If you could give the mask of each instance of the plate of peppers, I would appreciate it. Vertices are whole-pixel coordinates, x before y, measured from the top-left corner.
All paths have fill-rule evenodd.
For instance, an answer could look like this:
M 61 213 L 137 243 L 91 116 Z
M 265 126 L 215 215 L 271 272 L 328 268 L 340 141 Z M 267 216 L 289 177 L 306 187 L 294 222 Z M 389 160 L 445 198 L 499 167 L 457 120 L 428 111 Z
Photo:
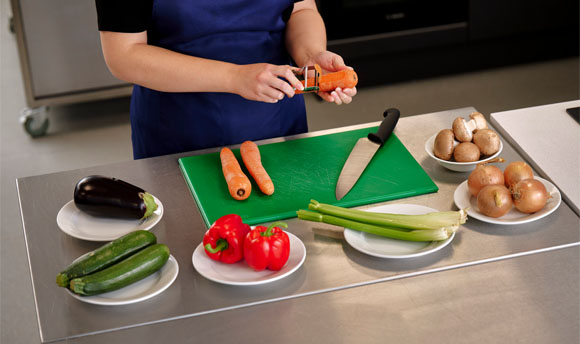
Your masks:
M 231 214 L 219 218 L 204 235 L 203 242 L 198 245 L 192 254 L 192 262 L 196 271 L 209 280 L 222 284 L 247 286 L 270 283 L 288 276 L 297 270 L 304 262 L 306 255 L 306 248 L 300 239 L 291 233 L 284 231 L 279 227 L 287 227 L 284 222 L 276 222 L 267 227 L 263 226 L 252 227 L 243 223 L 239 215 Z

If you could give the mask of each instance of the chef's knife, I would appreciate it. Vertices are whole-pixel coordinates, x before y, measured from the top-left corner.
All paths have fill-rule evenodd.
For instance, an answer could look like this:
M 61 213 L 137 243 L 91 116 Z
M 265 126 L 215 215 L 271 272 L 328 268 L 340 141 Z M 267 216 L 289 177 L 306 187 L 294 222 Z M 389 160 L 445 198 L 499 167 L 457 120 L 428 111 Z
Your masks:
M 369 133 L 367 137 L 360 138 L 355 145 L 344 165 L 339 177 L 336 188 L 336 199 L 340 200 L 352 189 L 377 151 L 389 137 L 393 131 L 400 117 L 399 109 L 391 108 L 384 112 L 384 118 L 380 125 L 379 130 L 375 133 Z

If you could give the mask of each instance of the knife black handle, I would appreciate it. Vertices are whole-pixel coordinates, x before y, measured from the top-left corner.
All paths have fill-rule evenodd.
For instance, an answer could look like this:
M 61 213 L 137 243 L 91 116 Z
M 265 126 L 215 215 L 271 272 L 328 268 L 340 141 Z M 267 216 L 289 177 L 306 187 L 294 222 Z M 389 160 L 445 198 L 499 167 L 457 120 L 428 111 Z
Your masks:
M 368 139 L 378 144 L 382 145 L 389 137 L 393 131 L 399 119 L 400 115 L 400 111 L 395 108 L 389 108 L 383 114 L 385 118 L 383 119 L 377 132 L 368 134 Z

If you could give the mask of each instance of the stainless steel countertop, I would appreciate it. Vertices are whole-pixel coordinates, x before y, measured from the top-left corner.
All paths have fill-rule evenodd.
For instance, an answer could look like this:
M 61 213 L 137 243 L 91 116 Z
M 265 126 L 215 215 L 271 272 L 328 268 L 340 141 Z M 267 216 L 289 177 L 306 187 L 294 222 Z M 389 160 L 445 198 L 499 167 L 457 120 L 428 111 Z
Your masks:
M 544 329 L 542 336 L 553 339 L 578 339 L 578 304 L 578 253 L 580 220 L 565 202 L 550 216 L 532 223 L 514 226 L 492 225 L 471 219 L 460 229 L 450 246 L 430 255 L 406 260 L 379 259 L 359 253 L 343 241 L 314 235 L 311 227 L 320 225 L 292 219 L 288 221 L 289 230 L 303 241 L 307 250 L 306 262 L 298 271 L 285 279 L 265 285 L 250 287 L 225 286 L 206 280 L 193 269 L 190 256 L 201 241 L 206 228 L 178 167 L 177 159 L 187 153 L 18 179 L 17 183 L 42 342 L 65 340 L 82 343 L 103 342 L 124 342 L 135 339 L 168 338 L 172 342 L 183 342 L 198 334 L 213 335 L 223 341 L 244 342 L 253 339 L 283 342 L 310 341 L 310 337 L 336 342 L 352 342 L 358 332 L 363 342 L 378 342 L 385 335 L 411 334 L 409 342 L 426 340 L 430 329 L 437 335 L 437 323 L 443 323 L 443 329 L 473 335 L 483 330 L 472 324 L 495 314 L 494 326 L 511 339 L 519 341 L 518 332 Z M 75 183 L 82 177 L 91 174 L 104 174 L 127 180 L 146 189 L 162 201 L 166 213 L 153 230 L 160 242 L 167 244 L 180 266 L 179 276 L 170 288 L 152 299 L 132 305 L 111 307 L 90 305 L 74 299 L 54 283 L 56 274 L 78 256 L 102 244 L 72 238 L 62 232 L 56 224 L 56 215 L 62 206 L 71 200 Z M 468 115 L 474 108 L 466 108 L 417 116 L 401 118 L 394 132 L 439 187 L 437 193 L 388 202 L 420 204 L 441 210 L 456 209 L 453 203 L 453 192 L 470 174 L 448 171 L 429 158 L 424 150 L 424 142 L 439 129 L 449 127 L 455 117 Z M 505 140 L 502 157 L 509 161 L 523 159 Z M 265 322 L 282 332 L 267 331 L 271 337 L 255 337 Z M 446 342 L 476 341 L 474 337 L 446 335 Z M 297 136 L 302 137 L 353 129 L 349 127 Z M 518 310 L 496 311 L 512 307 L 525 307 L 516 322 L 514 314 Z M 416 335 L 413 319 L 421 319 L 421 330 Z M 540 315 L 559 317 L 546 325 Z M 428 298 L 431 286 L 438 287 L 432 300 Z M 544 273 L 555 274 L 556 270 L 561 272 L 555 279 L 546 278 Z M 541 291 L 534 295 L 534 291 L 520 286 L 529 284 Z M 552 289 L 561 290 L 559 295 L 543 295 Z M 555 262 L 553 271 L 544 259 Z M 505 292 L 513 296 L 513 301 L 507 302 Z M 486 333 L 482 338 L 493 338 L 494 333 Z M 350 325 L 354 323 L 364 328 L 360 331 Z M 451 296 L 457 293 L 462 296 L 456 300 Z M 393 329 L 392 320 L 401 326 Z
M 75 344 L 178 343 L 363 343 L 368 344 L 403 343 L 408 344 L 447 343 L 579 343 L 579 272 L 580 248 L 573 247 L 463 268 L 455 269 L 314 295 L 197 316 L 73 339 L 66 342 Z

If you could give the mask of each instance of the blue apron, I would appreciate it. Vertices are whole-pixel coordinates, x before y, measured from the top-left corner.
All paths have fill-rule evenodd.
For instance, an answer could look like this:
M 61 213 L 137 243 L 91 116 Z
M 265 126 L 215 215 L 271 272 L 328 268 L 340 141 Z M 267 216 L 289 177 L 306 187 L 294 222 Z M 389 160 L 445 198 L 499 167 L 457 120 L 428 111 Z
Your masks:
M 247 100 L 237 94 L 221 93 L 165 93 L 135 85 L 131 103 L 131 121 L 133 150 L 135 159 L 241 143 L 246 140 L 257 140 L 307 132 L 307 125 L 304 100 L 301 95 L 291 98 L 287 97 L 275 104 Z M 154 0 L 152 22 L 148 31 L 148 43 L 188 55 L 240 64 L 265 63 L 280 65 L 290 64 L 291 60 L 284 46 L 285 16 L 293 4 L 292 0 L 217 1 L 213 0 Z

